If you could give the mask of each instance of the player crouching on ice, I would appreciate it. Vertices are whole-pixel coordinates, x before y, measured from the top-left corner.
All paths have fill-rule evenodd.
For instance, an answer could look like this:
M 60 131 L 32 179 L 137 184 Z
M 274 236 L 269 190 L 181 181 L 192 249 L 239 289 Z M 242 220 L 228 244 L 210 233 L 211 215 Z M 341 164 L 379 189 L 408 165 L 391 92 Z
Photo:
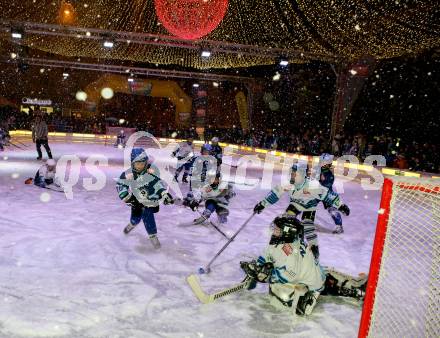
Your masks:
M 42 188 L 46 188 L 54 190 L 61 191 L 61 185 L 59 181 L 56 176 L 56 161 L 52 159 L 48 159 L 39 169 L 36 174 L 34 179 L 30 178 L 25 181 L 25 184 L 33 184 L 37 186 Z
M 145 226 L 146 230 L 153 245 L 156 249 L 160 247 L 160 243 L 157 237 L 157 229 L 154 214 L 159 211 L 159 203 L 163 200 L 164 204 L 169 204 L 173 203 L 173 198 L 166 190 L 159 176 L 159 170 L 155 165 L 148 163 L 148 157 L 144 149 L 140 148 L 133 148 L 131 154 L 131 168 L 121 174 L 120 178 L 117 182 L 117 189 L 120 199 L 131 207 L 131 214 L 130 223 L 124 228 L 124 233 L 127 234 L 142 220 Z
M 239 263 L 249 279 L 248 289 L 254 289 L 257 282 L 269 283 L 269 292 L 271 304 L 279 308 L 290 308 L 297 314 L 304 315 L 310 315 L 316 304 L 319 295 L 344 296 L 363 300 L 366 288 L 367 277 L 364 273 L 357 278 L 343 274 L 333 269 L 324 269 L 315 258 L 311 250 L 303 240 L 304 227 L 302 223 L 292 215 L 285 214 L 276 218 L 272 223 L 273 229 L 272 235 L 264 256 L 260 256 L 257 261 Z
M 208 220 L 213 213 L 217 213 L 219 223 L 223 224 L 227 223 L 227 217 L 229 214 L 228 205 L 231 198 L 235 196 L 232 185 L 230 184 L 225 185 L 221 183 L 220 174 L 218 173 L 215 177 L 212 184 L 207 184 L 199 189 L 195 189 L 183 200 L 183 205 L 190 207 L 194 212 L 204 200 L 205 204 L 205 208 L 200 217 L 194 220 L 192 224 L 201 224 Z
M 348 216 L 350 211 L 347 205 L 341 203 L 340 199 L 338 194 L 321 185 L 317 180 L 311 180 L 307 175 L 307 165 L 302 163 L 297 163 L 292 165 L 291 172 L 290 183 L 285 185 L 279 185 L 273 188 L 266 198 L 254 207 L 254 212 L 259 214 L 263 211 L 265 207 L 276 203 L 285 192 L 289 192 L 290 202 L 286 210 L 290 214 L 297 216 L 302 212 L 302 220 L 304 227 L 305 237 L 317 259 L 319 257 L 319 253 L 317 236 L 315 232 L 315 227 L 314 220 L 317 206 L 320 201 L 337 209 Z

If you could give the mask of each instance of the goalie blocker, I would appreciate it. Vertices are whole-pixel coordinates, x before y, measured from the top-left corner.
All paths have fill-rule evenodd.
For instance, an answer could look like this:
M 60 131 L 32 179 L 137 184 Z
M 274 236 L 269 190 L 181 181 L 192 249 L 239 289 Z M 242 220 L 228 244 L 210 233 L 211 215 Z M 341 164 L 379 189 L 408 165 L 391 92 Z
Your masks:
M 277 307 L 290 308 L 298 315 L 307 315 L 311 314 L 317 302 L 319 295 L 325 295 L 351 297 L 360 300 L 364 299 L 367 276 L 363 274 L 356 278 L 342 273 L 330 268 L 323 268 L 315 258 L 311 250 L 303 241 L 303 225 L 299 220 L 289 214 L 285 214 L 272 221 L 273 231 L 269 245 L 264 255 L 253 261 L 240 263 L 242 269 L 250 280 L 248 289 L 254 289 L 257 282 L 269 283 L 269 292 L 272 304 Z

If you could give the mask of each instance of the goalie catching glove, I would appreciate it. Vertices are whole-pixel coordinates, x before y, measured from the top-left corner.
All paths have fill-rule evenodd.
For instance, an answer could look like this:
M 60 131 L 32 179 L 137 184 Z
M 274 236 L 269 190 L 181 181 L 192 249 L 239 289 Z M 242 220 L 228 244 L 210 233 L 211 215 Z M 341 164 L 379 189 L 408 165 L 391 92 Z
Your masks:
M 262 283 L 266 283 L 270 281 L 270 277 L 271 277 L 274 266 L 271 262 L 268 262 L 263 264 L 259 264 L 254 260 L 250 262 L 246 262 L 244 261 L 240 262 L 240 266 L 245 273 L 246 273 L 247 277 L 254 279 L 254 280 Z

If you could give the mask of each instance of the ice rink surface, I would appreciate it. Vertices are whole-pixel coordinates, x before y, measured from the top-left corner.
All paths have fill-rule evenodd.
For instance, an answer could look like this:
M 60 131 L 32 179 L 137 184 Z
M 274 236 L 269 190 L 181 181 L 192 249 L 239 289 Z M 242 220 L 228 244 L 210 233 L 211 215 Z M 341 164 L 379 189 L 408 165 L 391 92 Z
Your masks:
M 87 191 L 80 182 L 73 188 L 73 200 L 66 199 L 64 194 L 23 184 L 25 179 L 34 176 L 41 163 L 35 159 L 36 153 L 31 143 L 26 150 L 10 148 L 0 154 L 0 337 L 273 337 L 356 337 L 361 311 L 359 306 L 334 298 L 321 299 L 311 316 L 293 321 L 290 313 L 277 310 L 269 305 L 266 285 L 260 285 L 257 289 L 226 297 L 213 304 L 202 305 L 195 297 L 184 279 L 207 263 L 226 241 L 214 228 L 206 226 L 182 226 L 181 222 L 187 222 L 199 215 L 177 206 L 162 206 L 156 217 L 161 248 L 154 250 L 141 223 L 127 236 L 121 232 L 128 222 L 130 210 L 117 197 L 114 180 L 123 170 L 123 150 L 101 145 L 52 143 L 51 147 L 56 158 L 66 154 L 75 154 L 81 158 L 83 165 L 88 155 L 101 154 L 109 158 L 109 165 L 99 169 L 105 173 L 107 180 L 105 187 L 98 191 Z M 320 206 L 317 213 L 321 265 L 332 266 L 344 272 L 356 275 L 360 272 L 368 272 L 381 191 L 364 191 L 358 182 L 349 182 L 345 184 L 341 199 L 351 208 L 351 215 L 343 218 L 345 234 L 337 235 L 330 233 L 334 226 L 330 215 Z M 209 293 L 242 281 L 243 275 L 238 262 L 258 257 L 264 250 L 269 239 L 269 227 L 271 220 L 283 211 L 289 202 L 285 195 L 276 205 L 268 208 L 260 215 L 256 215 L 213 265 L 211 274 L 200 276 L 202 288 Z M 267 189 L 240 190 L 237 184 L 237 196 L 232 200 L 228 224 L 221 228 L 230 235 L 250 216 L 253 206 L 267 194 Z M 170 161 L 169 153 L 156 149 L 153 155 L 157 163 Z M 255 168 L 248 174 L 254 178 L 261 177 L 261 170 Z M 82 167 L 81 178 L 93 177 Z M 233 181 L 234 173 L 232 169 L 229 179 Z

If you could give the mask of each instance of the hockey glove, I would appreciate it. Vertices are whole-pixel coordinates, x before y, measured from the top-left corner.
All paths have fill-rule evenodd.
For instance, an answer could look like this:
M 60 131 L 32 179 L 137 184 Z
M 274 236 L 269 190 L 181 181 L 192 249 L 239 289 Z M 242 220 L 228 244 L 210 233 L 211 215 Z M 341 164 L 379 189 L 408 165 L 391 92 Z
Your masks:
M 263 211 L 265 207 L 262 202 L 260 202 L 256 205 L 255 205 L 254 209 L 254 213 L 259 214 Z
M 269 262 L 262 264 L 264 265 L 259 265 L 256 261 L 252 261 L 250 262 L 240 262 L 241 267 L 248 277 L 252 278 L 259 282 L 264 283 L 268 282 L 272 274 L 273 268 L 274 268 L 273 263 Z
M 169 193 L 165 193 L 161 196 L 165 199 L 163 201 L 165 205 L 173 204 L 174 202 L 174 200 L 171 194 Z
M 192 200 L 190 201 L 188 206 L 190 207 L 192 211 L 195 211 L 199 206 L 199 202 L 196 201 L 196 200 Z
M 338 210 L 342 212 L 344 215 L 349 216 L 350 212 L 350 210 L 348 206 L 344 204 L 342 204 L 339 208 Z
M 141 205 L 134 195 L 131 194 L 125 198 L 124 201 L 127 205 L 133 207 L 137 207 Z

